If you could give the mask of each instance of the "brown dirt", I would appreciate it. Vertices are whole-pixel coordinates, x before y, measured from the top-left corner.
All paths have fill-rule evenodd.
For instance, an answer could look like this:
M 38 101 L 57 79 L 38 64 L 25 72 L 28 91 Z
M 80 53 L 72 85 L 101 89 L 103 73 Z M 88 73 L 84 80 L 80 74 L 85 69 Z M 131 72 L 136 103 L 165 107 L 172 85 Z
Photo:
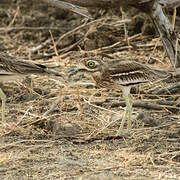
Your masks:
M 161 83 L 141 85 L 132 91 L 135 103 L 133 115 L 133 128 L 129 136 L 115 136 L 120 124 L 118 117 L 123 114 L 124 101 L 120 90 L 110 92 L 103 89 L 96 89 L 89 78 L 83 75 L 64 81 L 56 77 L 38 76 L 33 75 L 20 82 L 11 82 L 3 84 L 3 90 L 7 96 L 6 111 L 6 124 L 0 125 L 0 179 L 129 179 L 180 179 L 180 93 L 175 91 L 163 93 L 157 96 L 156 91 L 169 85 L 165 83 Z M 10 54 L 27 59 L 32 59 L 37 62 L 42 62 L 60 71 L 66 73 L 69 68 L 77 64 L 81 58 L 88 56 L 108 55 L 114 58 L 133 59 L 159 68 L 166 69 L 171 67 L 168 59 L 165 55 L 161 43 L 153 35 L 138 35 L 130 29 L 130 48 L 125 38 L 124 27 L 119 16 L 112 15 L 112 12 L 106 13 L 95 21 L 91 23 L 79 16 L 29 1 L 19 1 L 16 5 L 9 1 L 2 1 L 0 5 L 0 41 Z M 50 41 L 45 46 L 33 54 L 32 49 L 48 40 Z M 58 99 L 59 105 L 47 116 L 43 116 Z M 57 44 L 55 49 L 49 30 Z M 148 102 L 150 106 L 145 105 L 144 109 L 140 103 Z M 133 25 L 128 21 L 126 22 L 127 29 Z M 110 46 L 116 42 L 121 42 L 116 45 Z M 94 94 L 89 103 L 87 100 Z M 56 57 L 56 47 L 59 52 Z M 77 82 L 81 85 L 72 85 Z M 76 26 L 80 28 L 75 30 Z

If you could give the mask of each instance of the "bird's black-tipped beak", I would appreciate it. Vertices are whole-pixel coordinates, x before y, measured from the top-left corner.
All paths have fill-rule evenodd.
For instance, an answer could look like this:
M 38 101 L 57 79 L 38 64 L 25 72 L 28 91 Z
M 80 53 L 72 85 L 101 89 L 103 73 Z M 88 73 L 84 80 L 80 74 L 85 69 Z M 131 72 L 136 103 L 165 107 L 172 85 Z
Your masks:
M 87 70 L 84 68 L 75 67 L 71 69 L 68 71 L 68 76 L 69 78 L 73 76 L 74 75 L 75 75 L 80 72 L 84 72 Z

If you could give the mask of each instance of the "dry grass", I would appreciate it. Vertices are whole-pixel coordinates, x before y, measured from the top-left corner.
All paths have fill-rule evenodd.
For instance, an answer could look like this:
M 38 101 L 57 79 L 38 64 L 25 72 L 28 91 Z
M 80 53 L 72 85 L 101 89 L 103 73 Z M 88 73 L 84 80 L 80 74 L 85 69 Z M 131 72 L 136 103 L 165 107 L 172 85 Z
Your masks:
M 121 90 L 110 92 L 104 89 L 96 89 L 90 78 L 81 75 L 65 82 L 55 77 L 40 77 L 34 76 L 19 83 L 7 83 L 3 85 L 7 96 L 6 117 L 8 123 L 0 125 L 0 177 L 4 179 L 115 179 L 178 179 L 180 175 L 180 110 L 180 93 L 167 93 L 156 95 L 157 90 L 167 87 L 167 83 L 159 83 L 151 85 L 143 85 L 133 90 L 135 105 L 133 115 L 133 128 L 131 134 L 126 137 L 115 137 L 120 124 L 120 120 L 124 110 L 124 102 L 121 96 Z M 51 8 L 48 15 L 42 11 L 28 10 L 25 3 L 22 8 L 6 7 L 8 11 L 0 10 L 4 15 L 1 23 L 0 38 L 12 54 L 29 57 L 54 67 L 58 70 L 66 72 L 70 67 L 75 65 L 85 56 L 107 54 L 115 58 L 134 59 L 144 63 L 149 63 L 153 66 L 165 69 L 170 67 L 168 59 L 164 59 L 162 45 L 153 40 L 151 36 L 134 35 L 124 38 L 124 27 L 121 19 L 117 17 L 99 19 L 89 22 L 83 21 L 75 15 L 73 20 L 66 14 L 66 21 L 54 17 L 56 12 Z M 47 40 L 47 43 L 35 54 L 30 51 Z M 51 33 L 46 29 L 36 30 L 40 26 L 50 27 L 54 23 Z M 19 31 L 17 27 L 25 27 L 27 26 L 32 28 Z M 53 110 L 46 112 L 53 106 Z M 9 31 L 8 26 L 14 29 Z M 49 56 L 54 53 L 54 57 Z

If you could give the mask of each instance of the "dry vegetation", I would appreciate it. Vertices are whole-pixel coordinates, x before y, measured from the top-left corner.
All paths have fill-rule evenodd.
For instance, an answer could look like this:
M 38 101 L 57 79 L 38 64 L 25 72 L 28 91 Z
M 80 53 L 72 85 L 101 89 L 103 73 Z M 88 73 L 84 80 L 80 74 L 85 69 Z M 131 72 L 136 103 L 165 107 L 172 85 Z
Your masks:
M 6 113 L 7 124 L 0 124 L 0 179 L 121 179 L 180 179 L 180 94 L 177 89 L 171 88 L 171 83 L 162 83 L 142 85 L 132 90 L 134 98 L 133 129 L 129 137 L 115 137 L 120 124 L 120 119 L 124 110 L 124 102 L 121 96 L 121 90 L 108 92 L 104 89 L 97 89 L 88 77 L 81 75 L 65 81 L 56 77 L 31 76 L 20 82 L 6 83 L 2 86 L 7 96 Z M 152 66 L 168 70 L 171 66 L 157 35 L 146 35 L 154 32 L 147 21 L 148 27 L 142 26 L 142 28 L 137 27 L 142 24 L 144 16 L 134 17 L 134 21 L 128 17 L 115 16 L 112 11 L 101 15 L 96 13 L 97 19 L 89 21 L 74 14 L 54 9 L 45 5 L 32 3 L 31 1 L 21 1 L 16 5 L 9 1 L 2 1 L 0 5 L 0 40 L 10 54 L 43 63 L 65 73 L 69 68 L 77 64 L 82 57 L 100 55 L 107 59 L 107 56 L 115 58 L 134 59 L 142 63 L 150 64 Z M 138 17 L 141 23 L 137 26 Z M 180 22 L 177 15 L 177 24 Z M 144 34 L 139 32 L 143 29 Z

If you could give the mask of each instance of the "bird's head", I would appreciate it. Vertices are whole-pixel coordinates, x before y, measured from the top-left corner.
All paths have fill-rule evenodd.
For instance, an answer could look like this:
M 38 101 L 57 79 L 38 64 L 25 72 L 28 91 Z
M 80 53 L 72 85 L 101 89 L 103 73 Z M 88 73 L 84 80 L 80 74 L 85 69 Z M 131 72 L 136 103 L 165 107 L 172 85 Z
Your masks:
M 81 64 L 76 67 L 72 68 L 68 73 L 69 78 L 70 77 L 80 72 L 88 73 L 88 74 L 92 75 L 96 73 L 101 73 L 104 66 L 104 65 L 103 61 L 98 59 L 99 60 L 92 58 L 86 58 L 82 60 Z

